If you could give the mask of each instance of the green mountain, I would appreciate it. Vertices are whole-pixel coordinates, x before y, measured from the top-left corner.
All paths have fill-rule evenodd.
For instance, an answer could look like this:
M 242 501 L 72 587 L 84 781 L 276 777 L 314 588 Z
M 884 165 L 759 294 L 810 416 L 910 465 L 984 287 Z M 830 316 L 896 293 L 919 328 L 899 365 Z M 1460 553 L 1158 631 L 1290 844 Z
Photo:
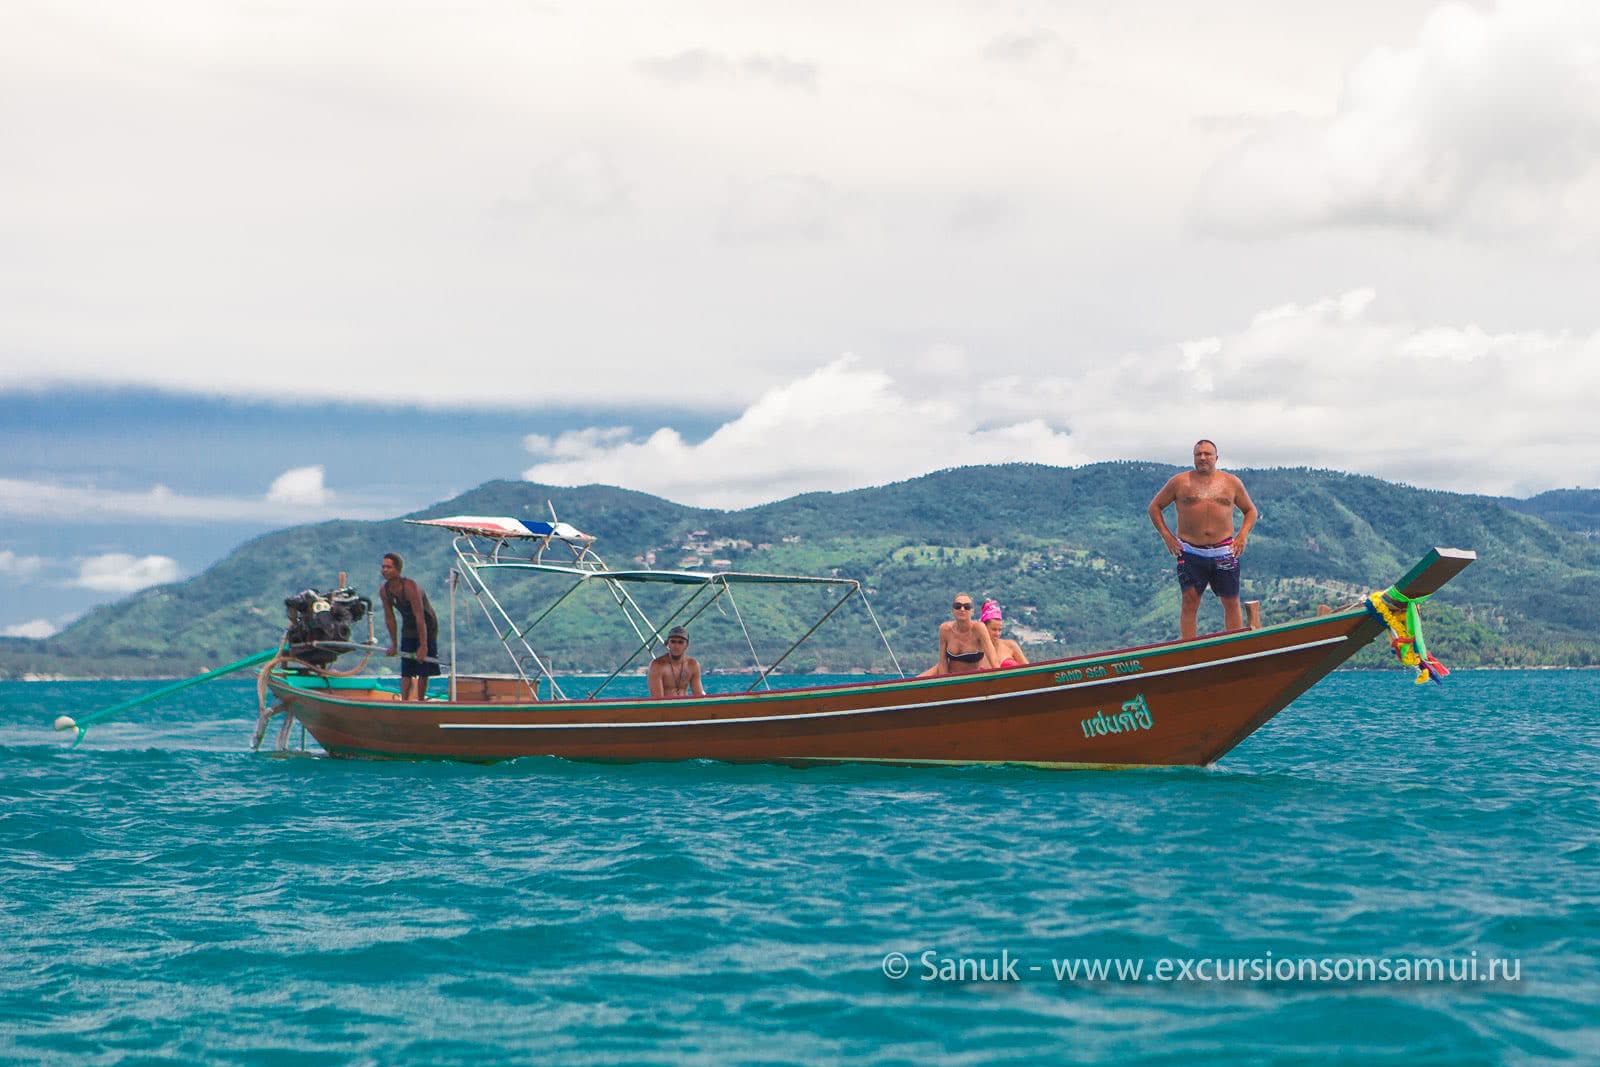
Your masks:
M 1577 532 L 1591 538 L 1600 538 L 1600 490 L 1565 489 L 1548 491 L 1525 500 L 1507 499 L 1499 502 L 1517 511 L 1536 516 L 1559 527 Z
M 1002 602 L 1011 633 L 1037 658 L 1149 643 L 1176 635 L 1178 597 L 1171 564 L 1146 517 L 1146 502 L 1177 467 L 1122 461 L 1069 469 L 1032 465 L 958 468 L 887 486 L 842 493 L 814 493 L 735 512 L 690 508 L 637 492 L 601 486 L 566 488 L 495 481 L 409 517 L 467 514 L 546 517 L 549 500 L 563 519 L 598 537 L 596 548 L 614 568 L 724 560 L 736 570 L 859 577 L 902 667 L 914 671 L 932 664 L 935 629 L 957 591 Z M 1429 645 L 1447 665 L 1600 665 L 1600 541 L 1581 533 L 1591 498 L 1547 500 L 1550 522 L 1504 500 L 1424 490 L 1327 470 L 1237 470 L 1263 513 L 1244 558 L 1245 598 L 1259 600 L 1268 623 L 1313 614 L 1320 603 L 1338 607 L 1389 584 L 1433 545 L 1476 549 L 1481 559 L 1423 609 Z M 183 675 L 272 646 L 284 627 L 283 598 L 306 588 L 332 589 L 342 572 L 375 599 L 381 553 L 398 550 L 449 626 L 450 535 L 396 521 L 334 522 L 285 529 L 256 539 L 189 581 L 147 590 L 94 611 L 50 640 L 0 642 L 0 674 Z M 691 623 L 695 653 L 708 668 L 748 666 L 748 640 L 768 663 L 832 603 L 823 589 L 792 586 L 736 589 L 737 602 L 716 604 Z M 531 641 L 560 670 L 610 670 L 639 645 L 600 587 L 575 593 Z M 891 669 L 892 662 L 867 615 L 854 598 L 783 666 L 787 670 Z M 510 663 L 471 597 L 456 603 L 462 669 L 509 671 Z M 688 587 L 652 584 L 631 589 L 651 618 L 661 622 Z M 496 586 L 513 615 L 532 612 L 537 596 L 527 582 Z M 1207 597 L 1201 629 L 1221 627 L 1220 609 Z M 1391 662 L 1376 645 L 1358 663 Z M 566 586 L 542 585 L 546 599 Z

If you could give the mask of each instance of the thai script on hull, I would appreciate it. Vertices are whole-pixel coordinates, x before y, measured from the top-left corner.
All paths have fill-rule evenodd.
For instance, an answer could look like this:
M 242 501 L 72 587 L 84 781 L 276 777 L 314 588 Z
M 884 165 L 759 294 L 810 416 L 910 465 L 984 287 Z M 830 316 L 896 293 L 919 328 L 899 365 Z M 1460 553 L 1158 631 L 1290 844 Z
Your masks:
M 1102 710 L 1097 710 L 1094 716 L 1080 721 L 1085 737 L 1103 736 L 1107 734 L 1119 734 L 1137 729 L 1148 730 L 1153 729 L 1153 719 L 1142 692 L 1132 699 L 1121 704 L 1121 711 L 1108 715 Z

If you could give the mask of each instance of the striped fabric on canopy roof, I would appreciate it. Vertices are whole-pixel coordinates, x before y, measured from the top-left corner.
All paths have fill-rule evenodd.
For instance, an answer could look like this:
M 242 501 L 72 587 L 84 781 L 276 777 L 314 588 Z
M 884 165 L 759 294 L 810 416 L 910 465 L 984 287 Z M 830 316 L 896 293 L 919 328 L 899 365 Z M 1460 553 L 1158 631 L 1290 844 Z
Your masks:
M 505 538 L 532 539 L 554 537 L 562 541 L 583 543 L 592 542 L 595 538 L 580 531 L 565 522 L 553 523 L 502 516 L 452 516 L 438 518 L 406 521 L 412 524 L 434 526 L 465 534 Z

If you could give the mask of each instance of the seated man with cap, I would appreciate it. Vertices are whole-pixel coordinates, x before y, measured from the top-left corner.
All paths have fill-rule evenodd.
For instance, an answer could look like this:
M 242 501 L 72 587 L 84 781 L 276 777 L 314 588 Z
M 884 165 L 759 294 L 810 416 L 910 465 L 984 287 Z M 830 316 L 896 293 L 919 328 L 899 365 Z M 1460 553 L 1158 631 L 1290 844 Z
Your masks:
M 686 628 L 674 625 L 668 632 L 666 640 L 667 652 L 652 661 L 647 674 L 650 696 L 654 698 L 667 698 L 705 695 L 701 680 L 701 669 L 698 661 L 687 655 L 688 637 Z

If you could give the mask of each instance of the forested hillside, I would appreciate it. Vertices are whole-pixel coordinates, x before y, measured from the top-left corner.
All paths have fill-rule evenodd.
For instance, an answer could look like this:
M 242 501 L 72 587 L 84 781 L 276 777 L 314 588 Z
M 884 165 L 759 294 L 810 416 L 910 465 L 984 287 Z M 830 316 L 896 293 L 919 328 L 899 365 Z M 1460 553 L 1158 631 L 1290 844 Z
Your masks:
M 918 671 L 932 662 L 934 629 L 957 591 L 999 599 L 1014 633 L 1035 658 L 1146 643 L 1176 635 L 1177 591 L 1171 564 L 1145 515 L 1146 502 L 1176 468 L 1146 463 L 1107 463 L 1069 469 L 1024 464 L 954 469 L 893 485 L 843 493 L 815 493 L 740 511 L 697 510 L 637 492 L 599 486 L 564 488 L 494 481 L 412 517 L 469 514 L 547 517 L 549 500 L 563 519 L 600 538 L 595 547 L 613 567 L 697 568 L 848 576 L 861 579 L 903 668 Z M 1482 558 L 1424 608 L 1430 645 L 1450 666 L 1600 664 L 1600 540 L 1584 535 L 1593 496 L 1544 496 L 1539 505 L 1423 490 L 1331 471 L 1239 470 L 1263 514 L 1244 559 L 1245 597 L 1260 600 L 1268 623 L 1311 614 L 1319 604 L 1344 605 L 1392 581 L 1433 545 L 1475 549 Z M 284 597 L 307 587 L 331 589 L 342 571 L 361 592 L 375 597 L 380 554 L 398 550 L 448 621 L 450 536 L 396 521 L 333 522 L 287 529 L 258 538 L 187 582 L 150 589 L 91 613 L 51 640 L 0 643 L 0 673 L 179 676 L 271 646 L 282 631 Z M 818 588 L 738 589 L 736 613 L 726 601 L 693 621 L 694 650 L 710 668 L 749 664 L 741 617 L 765 662 L 807 628 L 830 602 Z M 574 595 L 533 642 L 560 670 L 610 670 L 638 645 L 600 588 Z M 865 613 L 852 602 L 785 666 L 797 670 L 890 669 L 890 659 Z M 456 605 L 464 668 L 510 669 L 474 602 Z M 662 618 L 685 586 L 643 586 L 635 591 L 652 617 Z M 509 607 L 532 609 L 534 591 L 511 585 L 504 596 Z M 1208 597 L 1201 628 L 1219 627 L 1220 611 Z M 1382 664 L 1387 654 L 1374 647 L 1358 663 Z

